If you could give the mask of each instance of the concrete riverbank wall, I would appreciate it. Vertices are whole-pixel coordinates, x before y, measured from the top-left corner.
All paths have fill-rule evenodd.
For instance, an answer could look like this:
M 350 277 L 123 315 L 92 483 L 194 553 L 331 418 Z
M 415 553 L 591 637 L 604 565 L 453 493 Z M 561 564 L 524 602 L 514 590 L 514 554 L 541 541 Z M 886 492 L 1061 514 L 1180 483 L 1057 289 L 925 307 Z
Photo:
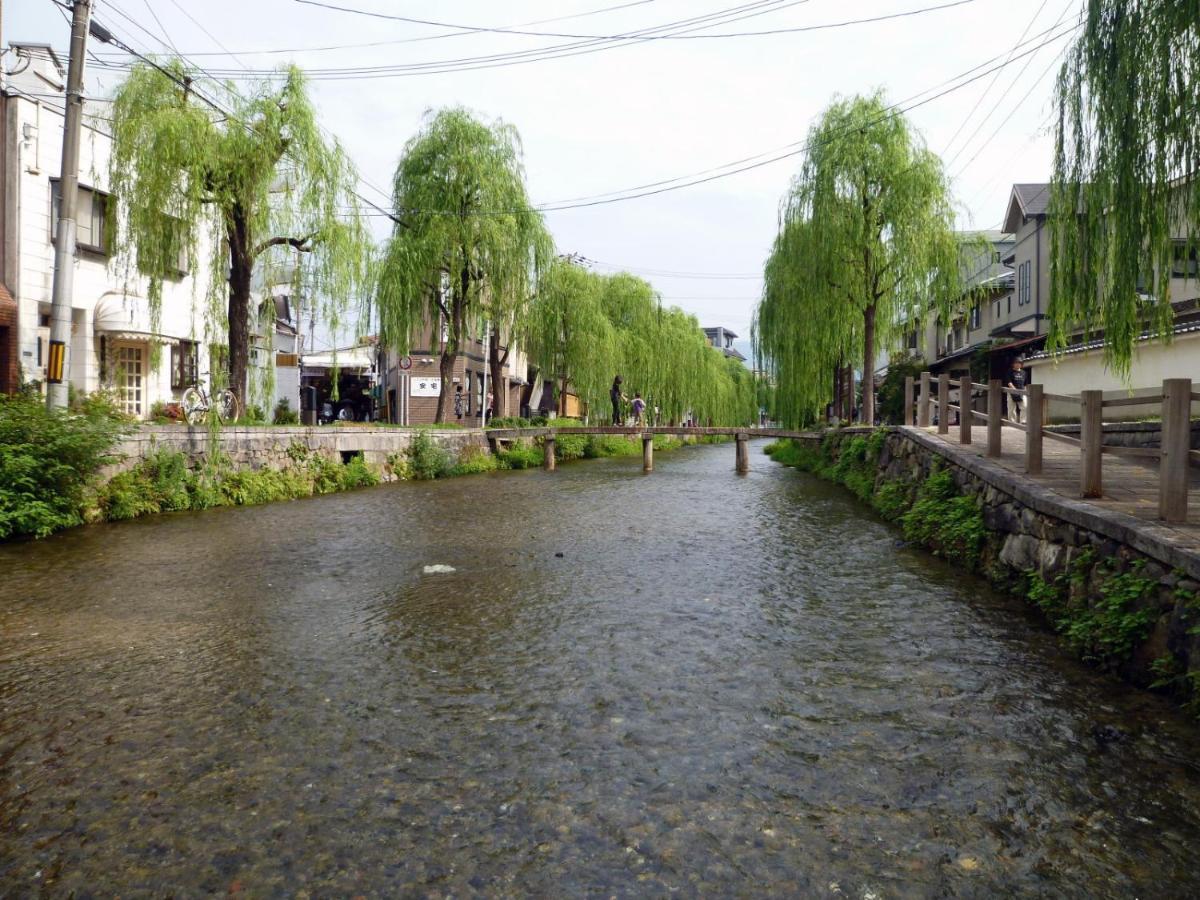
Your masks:
M 217 432 L 215 449 L 228 458 L 235 468 L 288 468 L 292 463 L 298 448 L 337 461 L 359 454 L 370 464 L 381 467 L 392 457 L 406 451 L 419 430 L 363 425 L 319 427 L 224 427 Z M 210 433 L 207 428 L 176 425 L 143 425 L 122 440 L 113 453 L 120 460 L 108 469 L 110 474 L 129 469 L 152 453 L 162 450 L 182 453 L 194 464 L 199 464 L 210 451 Z M 486 449 L 488 445 L 482 429 L 430 429 L 425 430 L 435 442 L 457 458 L 465 446 L 476 446 Z
M 796 442 L 807 450 L 795 464 L 840 481 L 904 526 L 906 535 L 968 570 L 981 574 L 998 587 L 1027 597 L 1080 656 L 1139 685 L 1166 690 L 1193 707 L 1200 702 L 1200 553 L 1173 538 L 1169 529 L 1063 496 L 914 429 L 894 429 L 870 438 L 870 430 L 849 429 L 803 437 Z M 929 488 L 939 472 L 938 490 Z

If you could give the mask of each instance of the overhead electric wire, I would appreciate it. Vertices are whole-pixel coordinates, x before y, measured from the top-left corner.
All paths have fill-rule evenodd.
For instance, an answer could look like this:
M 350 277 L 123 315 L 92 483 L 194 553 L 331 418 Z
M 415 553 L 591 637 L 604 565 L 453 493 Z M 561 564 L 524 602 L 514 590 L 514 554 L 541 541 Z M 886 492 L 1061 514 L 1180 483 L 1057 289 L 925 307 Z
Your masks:
M 474 33 L 489 33 L 528 36 L 568 38 L 582 40 L 620 40 L 632 37 L 635 33 L 597 34 L 587 34 L 520 30 L 509 27 L 474 26 L 420 19 L 339 6 L 318 0 L 292 0 L 296 3 L 378 18 L 451 29 Z M 699 40 L 736 37 L 777 35 L 836 27 L 846 24 L 877 21 L 921 14 L 925 12 L 949 8 L 975 2 L 977 0 L 951 0 L 936 6 L 856 20 L 851 23 L 833 23 L 821 25 L 782 27 L 757 31 L 727 33 L 666 35 L 654 38 L 662 40 Z
M 440 74 L 446 71 L 471 71 L 592 53 L 621 46 L 629 46 L 660 37 L 659 32 L 682 29 L 674 33 L 683 33 L 755 16 L 811 1 L 807 0 L 758 0 L 713 13 L 638 30 L 619 40 L 604 39 L 580 41 L 506 53 L 414 64 L 370 67 L 333 68 L 325 70 L 310 70 L 310 77 L 321 80 L 344 80 L 351 78 L 397 77 L 414 74 Z M 279 77 L 278 70 L 259 70 L 252 73 L 264 77 Z M 235 70 L 218 70 L 233 77 L 241 74 Z
M 855 19 L 754 32 L 683 35 L 663 35 L 660 40 L 685 40 L 750 36 L 763 36 L 833 29 L 915 16 L 976 2 L 978 0 L 953 0 L 946 3 L 893 13 Z M 325 52 L 356 49 L 361 49 L 458 37 L 471 36 L 473 32 L 454 32 L 454 33 L 345 44 L 284 48 L 244 49 L 235 52 L 224 49 L 220 51 L 190 51 L 187 56 L 257 56 Z M 546 22 L 579 17 L 655 1 L 651 0 L 638 0 L 638 2 L 625 4 L 541 21 Z M 454 62 L 450 59 L 436 64 Z M 430 66 L 436 63 L 423 63 Z

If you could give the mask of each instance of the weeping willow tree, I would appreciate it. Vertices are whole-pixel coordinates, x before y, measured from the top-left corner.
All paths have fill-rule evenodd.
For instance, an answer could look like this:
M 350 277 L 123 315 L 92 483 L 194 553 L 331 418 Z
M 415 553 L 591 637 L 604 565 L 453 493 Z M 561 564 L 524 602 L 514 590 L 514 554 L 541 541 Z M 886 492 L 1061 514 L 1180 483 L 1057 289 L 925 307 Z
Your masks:
M 265 265 L 275 247 L 303 253 L 305 261 L 291 281 L 293 293 L 306 297 L 334 328 L 349 299 L 364 290 L 369 274 L 370 241 L 357 210 L 355 169 L 338 143 L 323 137 L 301 71 L 290 67 L 280 83 L 258 85 L 248 96 L 217 87 L 219 112 L 196 96 L 189 69 L 176 59 L 158 67 L 137 64 L 116 92 L 112 112 L 113 144 L 109 167 L 110 183 L 117 198 L 112 241 L 115 254 L 146 278 L 153 330 L 159 329 L 163 281 L 179 271 L 181 258 L 192 272 L 204 264 L 209 271 L 207 328 L 210 340 L 224 343 L 228 352 L 228 383 L 245 405 L 252 321 L 251 295 L 257 269 L 267 293 L 281 267 Z
M 650 283 L 627 273 L 602 275 L 560 258 L 551 265 L 540 280 L 524 336 L 531 360 L 554 379 L 558 388 L 560 414 L 565 411 L 563 399 L 570 388 L 590 410 L 608 410 L 608 391 L 615 375 L 621 374 L 626 395 L 641 394 L 651 412 L 657 409 L 660 421 L 679 422 L 689 413 L 699 420 L 725 425 L 751 424 L 757 415 L 757 392 L 752 373 L 708 344 L 696 318 L 675 307 L 664 307 Z
M 1200 222 L 1200 7 L 1195 0 L 1089 0 L 1082 32 L 1068 52 L 1057 82 L 1058 117 L 1051 203 L 1051 299 L 1048 307 L 1050 348 L 1062 349 L 1074 329 L 1103 330 L 1105 362 L 1127 379 L 1135 344 L 1147 324 L 1161 337 L 1169 334 L 1173 319 L 1169 288 L 1174 253 L 1196 253 Z
M 616 333 L 604 311 L 602 302 L 603 278 L 568 260 L 556 257 L 543 274 L 524 324 L 524 345 L 529 358 L 557 388 L 558 415 L 566 415 L 566 396 L 571 390 L 590 408 L 602 408 L 619 359 Z
M 481 334 L 486 320 L 520 332 L 537 276 L 552 254 L 552 242 L 539 213 L 531 207 L 526 191 L 519 138 L 514 127 L 502 122 L 484 123 L 462 108 L 446 108 L 428 116 L 421 131 L 406 144 L 393 180 L 393 201 L 397 223 L 383 254 L 375 296 L 381 341 L 405 354 L 417 336 L 441 323 L 445 338 L 440 355 L 441 386 L 435 421 L 446 422 L 449 392 L 457 359 L 471 334 Z
M 949 187 L 939 158 L 929 150 L 904 118 L 889 111 L 880 93 L 835 101 L 809 133 L 807 156 L 783 203 L 779 235 L 765 269 L 766 285 L 756 321 L 755 338 L 778 381 L 780 416 L 790 424 L 797 424 L 827 396 L 830 367 L 840 361 L 861 364 L 863 373 L 862 420 L 870 423 L 874 416 L 873 378 L 878 346 L 892 339 L 901 325 L 922 314 L 929 304 L 946 311 L 961 297 L 960 248 Z

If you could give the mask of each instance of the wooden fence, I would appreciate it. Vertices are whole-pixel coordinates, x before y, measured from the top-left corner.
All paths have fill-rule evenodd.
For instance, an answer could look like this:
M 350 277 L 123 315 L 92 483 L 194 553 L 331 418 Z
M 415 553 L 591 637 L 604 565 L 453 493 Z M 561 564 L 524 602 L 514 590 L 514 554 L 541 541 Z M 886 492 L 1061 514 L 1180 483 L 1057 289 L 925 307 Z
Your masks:
M 1166 379 L 1159 394 L 1104 399 L 1102 390 L 1086 390 L 1077 396 L 1046 393 L 1042 385 L 1032 384 L 1021 390 L 1004 387 L 998 379 L 981 385 L 964 376 L 955 383 L 960 403 L 950 403 L 952 384 L 948 374 L 938 376 L 935 393 L 930 373 L 922 372 L 918 383 L 912 376 L 906 378 L 904 420 L 906 426 L 931 427 L 933 407 L 938 409 L 937 433 L 949 434 L 951 410 L 958 414 L 959 442 L 971 445 L 973 420 L 980 419 L 986 423 L 987 457 L 999 458 L 1002 454 L 1002 427 L 1008 426 L 1025 432 L 1024 471 L 1031 475 L 1042 474 L 1043 445 L 1045 438 L 1080 447 L 1080 495 L 1085 498 L 1103 497 L 1102 454 L 1157 459 L 1159 466 L 1159 517 L 1169 523 L 1187 522 L 1189 465 L 1200 464 L 1200 451 L 1190 450 L 1192 401 L 1200 401 L 1200 393 L 1193 392 L 1191 379 Z M 1122 447 L 1103 444 L 1103 411 L 1109 408 L 1150 405 L 1160 403 L 1162 424 L 1160 447 Z M 1076 438 L 1045 429 L 1048 402 L 1077 404 L 1080 411 L 1080 438 Z M 986 413 L 973 409 L 973 398 L 978 395 L 987 395 Z M 1024 405 L 1024 422 L 1010 413 Z M 1004 396 L 1011 398 L 1006 415 Z M 967 399 L 965 415 L 962 399 Z

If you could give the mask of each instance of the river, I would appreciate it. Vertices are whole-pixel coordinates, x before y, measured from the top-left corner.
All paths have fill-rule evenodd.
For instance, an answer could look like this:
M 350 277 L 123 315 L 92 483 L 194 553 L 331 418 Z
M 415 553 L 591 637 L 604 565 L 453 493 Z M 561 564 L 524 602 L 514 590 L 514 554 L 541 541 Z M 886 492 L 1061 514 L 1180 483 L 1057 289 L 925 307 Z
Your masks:
M 773 464 L 752 444 L 750 475 L 735 476 L 731 444 L 660 454 L 651 476 L 633 458 L 376 489 L 263 507 L 180 514 L 80 529 L 38 543 L 0 546 L 0 895 L 188 896 L 212 892 L 268 896 L 632 896 L 693 895 L 1177 897 L 1200 894 L 1200 773 L 1195 762 L 1200 730 L 1156 697 L 1123 686 L 1073 661 L 1020 603 L 898 541 L 900 535 L 838 488 Z M 1098 741 L 1104 725 L 1121 728 L 1123 740 Z

